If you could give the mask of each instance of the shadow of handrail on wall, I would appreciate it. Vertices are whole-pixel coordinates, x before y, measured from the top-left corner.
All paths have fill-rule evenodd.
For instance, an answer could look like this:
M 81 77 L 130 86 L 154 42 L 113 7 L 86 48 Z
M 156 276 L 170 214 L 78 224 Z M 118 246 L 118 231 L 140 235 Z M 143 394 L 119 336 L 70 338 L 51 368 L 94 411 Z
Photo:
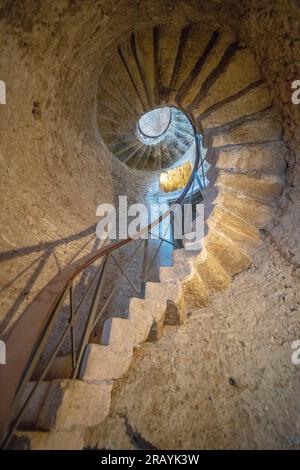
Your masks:
M 49 242 L 43 242 L 33 245 L 23 247 L 0 253 L 0 263 L 13 262 L 21 257 L 31 255 L 38 254 L 33 260 L 31 256 L 27 266 L 21 268 L 19 272 L 10 280 L 0 288 L 0 296 L 7 295 L 8 289 L 14 287 L 18 290 L 18 294 L 7 311 L 1 315 L 1 334 L 3 334 L 9 327 L 18 311 L 22 310 L 22 306 L 28 299 L 27 297 L 38 280 L 52 256 L 57 269 L 51 269 L 47 281 L 55 274 L 61 271 L 67 263 L 72 263 L 81 252 L 86 249 L 89 244 L 94 240 L 93 246 L 91 248 L 90 253 L 98 248 L 101 242 L 96 236 L 96 225 L 92 225 L 86 229 L 74 234 Z M 82 243 L 78 250 L 70 250 L 70 256 L 61 266 L 56 253 L 56 249 L 64 245 L 69 245 L 77 240 L 77 242 L 87 237 L 89 238 L 86 242 Z M 24 285 L 19 287 L 15 285 L 22 280 L 32 268 L 33 271 L 27 279 Z M 80 282 L 86 283 L 87 272 Z
M 49 242 L 42 242 L 38 244 L 20 248 L 0 253 L 0 263 L 11 259 L 29 254 L 40 251 L 49 249 L 53 249 L 61 245 L 69 243 L 73 241 L 78 240 L 92 234 L 96 232 L 96 223 L 88 228 L 80 232 Z

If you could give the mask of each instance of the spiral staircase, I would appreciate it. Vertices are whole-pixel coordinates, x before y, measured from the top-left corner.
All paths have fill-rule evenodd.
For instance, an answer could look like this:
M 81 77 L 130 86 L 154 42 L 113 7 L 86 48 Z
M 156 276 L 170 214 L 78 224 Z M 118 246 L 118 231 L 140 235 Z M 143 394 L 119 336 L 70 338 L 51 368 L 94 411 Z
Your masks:
M 219 294 L 231 284 L 232 278 L 250 266 L 253 252 L 261 243 L 261 231 L 271 222 L 277 200 L 285 185 L 285 157 L 287 150 L 282 138 L 282 128 L 268 88 L 262 78 L 251 51 L 240 45 L 229 30 L 205 30 L 196 23 L 178 26 L 163 24 L 135 32 L 112 51 L 99 77 L 98 104 L 98 126 L 104 142 L 115 157 L 132 168 L 142 172 L 168 168 L 178 161 L 195 140 L 189 118 L 203 137 L 210 166 L 207 176 L 209 183 L 204 192 L 205 212 L 205 232 L 201 251 L 173 250 L 173 266 L 160 268 L 160 282 L 146 282 L 144 298 L 131 297 L 128 319 L 112 317 L 104 323 L 100 344 L 90 338 L 87 345 L 76 377 L 69 379 L 70 357 L 57 357 L 52 369 L 51 379 L 41 381 L 24 412 L 17 433 L 17 443 L 22 441 L 32 449 L 46 448 L 50 449 L 83 448 L 84 429 L 102 422 L 109 413 L 111 392 L 114 381 L 127 372 L 135 350 L 144 342 L 158 340 L 163 333 L 164 325 L 178 325 L 186 320 L 188 312 L 208 305 L 214 295 Z M 172 109 L 172 118 L 167 130 L 158 140 L 141 141 L 137 128 L 138 119 L 147 112 L 166 105 Z M 42 296 L 59 296 L 62 286 L 57 278 L 51 285 L 46 286 Z M 25 389 L 25 396 L 33 385 L 31 380 Z

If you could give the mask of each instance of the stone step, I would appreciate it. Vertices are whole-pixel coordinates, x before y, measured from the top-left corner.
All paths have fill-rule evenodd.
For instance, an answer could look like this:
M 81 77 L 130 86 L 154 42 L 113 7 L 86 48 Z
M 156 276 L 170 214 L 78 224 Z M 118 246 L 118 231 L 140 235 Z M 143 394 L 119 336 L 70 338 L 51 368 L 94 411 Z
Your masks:
M 260 235 L 259 231 L 256 227 L 237 217 L 228 211 L 223 207 L 219 205 L 216 205 L 213 210 L 208 222 L 209 228 L 214 227 L 216 228 L 230 239 L 236 243 L 241 249 L 247 253 L 251 253 L 254 248 L 258 247 L 261 243 Z
M 228 274 L 228 275 L 233 276 L 247 269 L 251 264 L 251 259 L 249 255 L 242 251 L 238 245 L 227 237 L 215 227 L 210 227 L 208 234 L 205 238 L 205 246 L 208 252 L 209 252 L 215 257 L 218 262 Z
M 193 139 L 194 135 L 193 129 L 188 121 L 182 121 L 174 120 L 173 123 L 173 127 L 177 129 L 178 130 L 180 134 L 186 135 Z
M 154 55 L 153 32 L 152 27 L 147 29 L 140 30 L 135 33 L 135 39 L 137 55 L 140 64 L 143 71 L 146 86 L 147 90 L 148 103 L 151 109 L 155 107 L 155 74 Z
M 37 387 L 26 409 L 21 422 L 21 429 L 34 429 L 44 431 L 65 431 L 79 429 L 97 425 L 101 423 L 109 413 L 112 382 L 104 382 L 97 384 L 91 384 L 78 380 L 54 380 L 50 382 L 41 382 Z M 25 400 L 35 383 L 30 382 L 24 392 L 23 399 Z
M 131 152 L 126 153 L 126 155 L 124 159 L 123 160 L 123 155 L 118 157 L 122 162 L 126 163 L 129 167 L 134 168 L 136 168 L 137 165 L 140 161 L 145 151 L 145 148 L 143 147 L 139 147 L 141 148 L 137 148 Z
M 231 58 L 226 68 L 220 73 L 218 77 L 205 94 L 200 101 L 197 107 L 197 114 L 201 114 L 203 113 L 213 106 L 238 93 L 250 85 L 258 81 L 261 77 L 260 72 L 253 54 L 247 49 L 237 50 Z M 228 119 L 227 123 L 231 121 Z
M 181 34 L 181 24 L 168 23 L 170 24 L 160 25 L 158 28 L 159 41 L 158 42 L 157 61 L 158 77 L 158 93 L 160 105 L 164 103 L 168 104 L 169 102 L 170 84 L 177 54 L 178 46 Z
M 138 141 L 134 138 L 133 138 L 128 141 L 124 143 L 116 143 L 112 145 L 110 145 L 110 149 L 114 154 L 117 157 L 122 161 L 124 161 L 134 154 L 136 151 L 143 148 L 143 145 Z
M 198 122 L 201 123 L 203 129 L 212 129 L 226 125 L 232 122 L 262 111 L 271 106 L 272 102 L 269 90 L 266 84 L 263 83 L 253 88 L 246 88 L 247 91 L 240 95 L 234 96 L 229 100 L 225 100 L 224 104 L 220 103 L 210 107 L 208 111 L 199 116 L 199 110 L 195 110 L 195 115 L 198 116 Z
M 215 185 L 218 187 L 223 187 L 236 192 L 254 197 L 254 198 L 271 199 L 279 196 L 284 188 L 284 177 L 279 175 L 251 175 L 226 172 L 222 170 L 219 171 L 215 180 Z
M 180 148 L 184 147 L 184 150 L 180 150 L 179 147 L 176 142 L 172 142 L 172 144 L 169 144 L 169 147 L 174 160 L 175 161 L 179 160 L 185 153 L 186 151 L 185 145 Z
M 186 108 L 193 103 L 198 94 L 201 87 L 211 74 L 219 65 L 228 47 L 235 43 L 235 38 L 231 32 L 227 31 L 221 32 L 212 32 L 209 38 L 211 45 L 210 49 L 205 51 L 205 60 L 199 68 L 197 75 L 193 77 L 193 81 L 189 84 L 188 89 L 186 89 L 183 97 L 180 96 L 180 90 L 179 93 L 179 102 L 183 108 Z M 203 44 L 204 48 L 209 44 Z M 215 36 L 215 41 L 211 38 Z M 199 59 L 201 56 L 199 52 Z M 189 82 L 188 78 L 186 82 Z M 193 74 L 192 70 L 191 74 Z
M 141 116 L 145 111 L 140 100 L 138 96 L 135 88 L 127 72 L 121 57 L 119 53 L 116 53 L 112 60 L 108 61 L 103 71 L 102 75 L 112 78 L 116 87 L 121 91 L 124 97 L 134 110 L 136 115 Z
M 211 143 L 212 147 L 216 148 L 231 145 L 237 145 L 253 143 L 260 143 L 281 141 L 282 133 L 282 126 L 277 112 L 273 110 L 269 110 L 252 119 L 246 120 L 242 123 L 235 126 L 231 129 L 220 131 L 212 135 Z
M 284 172 L 286 167 L 286 159 L 288 151 L 286 144 L 283 141 L 264 144 L 257 144 L 245 146 L 228 148 L 216 152 L 215 165 L 217 168 L 225 170 L 233 170 L 235 169 L 249 171 L 258 171 L 271 174 L 280 174 Z
M 146 299 L 154 298 L 159 299 L 166 300 L 166 309 L 164 319 L 164 323 L 168 325 L 177 325 L 182 324 L 185 320 L 187 315 L 183 289 L 182 284 L 178 281 L 172 281 L 168 282 L 163 282 L 157 283 L 147 282 L 146 287 Z
M 193 137 L 185 133 L 180 132 L 177 128 L 176 130 L 173 130 L 172 133 L 173 134 L 175 139 L 181 142 L 185 147 L 185 151 L 192 145 L 193 141 Z
M 133 118 L 131 114 L 123 108 L 115 103 L 112 104 L 106 95 L 102 96 L 98 96 L 98 104 L 101 109 L 103 115 L 108 117 L 108 120 L 115 123 L 122 132 L 128 131 L 132 128 L 132 124 Z
M 86 348 L 83 359 L 81 368 L 79 374 L 79 378 L 89 383 L 100 383 L 106 381 L 114 380 L 124 375 L 128 369 L 132 359 L 133 349 L 133 336 L 130 322 L 126 319 L 115 317 L 107 320 L 104 324 L 101 340 L 102 345 L 89 343 Z
M 187 256 L 187 250 L 176 250 L 177 257 L 174 261 L 174 265 L 171 267 L 160 267 L 160 280 L 163 282 L 179 280 L 182 284 L 185 302 L 188 308 L 199 308 L 208 305 L 209 301 L 208 293 L 194 265 L 194 256 Z
M 143 77 L 141 75 L 135 56 L 135 51 L 134 47 L 135 39 L 134 34 L 132 34 L 129 40 L 125 41 L 119 46 L 118 51 L 121 57 L 124 62 L 124 73 L 127 73 L 127 68 L 129 72 L 131 79 L 134 83 L 136 92 L 136 96 L 135 99 L 141 101 L 141 105 L 143 109 L 143 113 L 150 109 L 149 107 L 147 95 L 144 85 Z
M 158 328 L 160 332 L 162 331 L 165 313 L 166 311 L 166 299 L 142 299 L 133 297 L 130 299 L 129 312 L 129 321 L 133 339 L 133 347 L 136 348 L 149 339 L 151 341 L 151 333 L 153 333 L 153 329 Z
M 271 222 L 273 207 L 265 203 L 265 201 L 248 195 L 227 189 L 227 188 L 220 187 L 216 189 L 215 204 L 220 205 L 228 211 L 240 219 L 245 220 L 259 229 L 266 227 Z
M 173 164 L 177 159 L 177 158 L 176 154 L 173 153 L 171 149 L 165 142 L 162 142 L 158 145 L 160 145 L 160 149 L 161 157 L 160 156 L 161 164 L 161 168 L 164 168 L 169 166 Z
M 198 62 L 200 68 L 200 60 L 208 43 L 211 39 L 213 32 L 210 28 L 205 27 L 205 25 L 193 24 L 189 24 L 182 28 L 180 42 L 178 46 L 179 59 L 173 76 L 173 82 L 171 85 L 170 101 L 174 104 L 180 100 L 180 96 L 185 92 L 182 88 L 186 83 L 186 89 L 189 89 L 191 81 L 189 79 Z M 178 96 L 178 91 L 180 92 Z
M 175 98 L 176 94 L 181 87 L 187 80 L 199 58 L 202 54 L 206 45 L 209 41 L 213 32 L 206 28 L 206 30 L 198 24 L 188 24 L 182 28 L 180 40 L 177 53 L 177 64 L 173 71 L 172 83 L 170 87 L 171 91 L 169 97 L 171 103 L 176 104 L 176 100 Z
M 221 291 L 229 287 L 231 282 L 231 278 L 218 261 L 206 248 L 203 248 L 200 254 L 198 255 L 196 263 L 196 267 L 209 293 L 213 293 Z
M 135 121 L 138 119 L 139 115 L 133 107 L 131 103 L 126 99 L 122 91 L 122 90 L 114 80 L 114 77 L 102 75 L 99 89 L 101 94 L 105 95 L 107 94 L 109 98 L 116 101 L 121 106 L 130 114 Z M 101 100 L 101 95 L 100 98 Z
M 156 145 L 157 146 L 151 146 L 151 148 L 148 159 L 144 163 L 143 168 L 145 169 L 149 169 L 154 170 L 158 168 L 160 168 L 159 164 L 161 156 L 160 155 L 160 146 Z
M 130 132 L 132 126 L 130 125 L 132 124 L 127 121 L 120 121 L 119 117 L 114 115 L 111 111 L 103 106 L 101 115 L 97 115 L 97 122 L 100 129 L 102 129 L 103 124 L 103 122 L 105 127 L 109 127 L 109 129 L 118 129 L 118 131 L 121 135 L 121 133 L 125 134 Z
M 171 131 L 169 134 L 169 137 L 166 138 L 166 141 L 169 145 L 169 143 L 178 150 L 178 153 L 181 157 L 186 152 L 187 148 L 187 147 L 181 140 L 177 138 L 175 134 Z
M 116 96 L 116 93 L 112 94 L 108 94 L 105 89 L 102 89 L 102 96 L 99 96 L 99 91 L 98 94 L 99 104 L 109 110 L 121 121 L 125 120 L 125 122 L 130 122 L 136 119 L 132 111 L 123 105 L 123 102 L 120 102 Z
M 141 164 L 141 162 L 147 153 L 148 149 L 147 146 L 142 146 L 144 147 L 139 148 L 123 161 L 130 167 L 135 169 L 139 167 Z

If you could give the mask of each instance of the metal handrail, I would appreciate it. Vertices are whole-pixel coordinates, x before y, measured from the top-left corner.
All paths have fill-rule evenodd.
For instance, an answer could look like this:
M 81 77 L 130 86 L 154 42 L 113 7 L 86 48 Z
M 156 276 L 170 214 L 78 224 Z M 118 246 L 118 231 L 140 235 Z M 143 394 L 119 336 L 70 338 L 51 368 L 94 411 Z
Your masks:
M 140 231 L 133 237 L 111 243 L 82 258 L 76 262 L 66 267 L 51 280 L 37 295 L 4 338 L 8 360 L 6 365 L 0 368 L 1 393 L 0 406 L 0 435 L 3 448 L 7 445 L 14 431 L 16 430 L 26 406 L 38 385 L 46 376 L 67 335 L 71 333 L 71 346 L 73 371 L 72 378 L 77 378 L 83 355 L 91 333 L 108 303 L 114 293 L 115 288 L 99 314 L 98 310 L 103 282 L 103 274 L 108 258 L 113 257 L 112 253 L 119 248 L 139 238 L 143 241 L 143 235 L 149 232 L 171 214 L 175 205 L 182 203 L 192 186 L 199 169 L 203 164 L 199 139 L 195 126 L 191 118 L 187 116 L 192 127 L 196 144 L 196 153 L 193 170 L 189 180 L 183 191 L 174 204 L 163 214 Z M 104 258 L 98 270 L 99 275 L 92 302 L 77 356 L 74 344 L 74 328 L 75 320 L 83 299 L 75 312 L 73 298 L 73 280 L 100 258 Z M 57 314 L 63 305 L 68 293 L 70 297 L 70 316 L 68 326 L 61 336 L 53 354 L 43 372 L 20 409 L 19 401 L 36 367 L 57 319 Z M 147 256 L 148 244 L 145 243 L 141 291 L 144 292 L 147 275 L 150 269 L 147 265 Z M 86 295 L 97 276 L 97 272 L 87 290 Z M 119 266 L 121 270 L 120 280 L 124 276 L 123 268 Z M 161 239 L 159 249 L 164 240 Z

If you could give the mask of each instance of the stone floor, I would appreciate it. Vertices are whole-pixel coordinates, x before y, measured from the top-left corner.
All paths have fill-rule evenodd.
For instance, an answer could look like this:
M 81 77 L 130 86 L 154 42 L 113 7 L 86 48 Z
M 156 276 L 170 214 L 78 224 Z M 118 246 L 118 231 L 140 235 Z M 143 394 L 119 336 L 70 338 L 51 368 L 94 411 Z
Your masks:
M 111 449 L 181 449 L 300 448 L 300 366 L 292 363 L 292 342 L 300 337 L 300 295 L 299 282 L 293 265 L 279 253 L 271 242 L 266 242 L 256 254 L 254 263 L 250 269 L 237 277 L 228 291 L 215 297 L 210 307 L 192 312 L 186 324 L 177 328 L 166 328 L 164 337 L 155 344 L 146 344 L 137 351 L 132 366 L 124 378 L 116 382 L 113 391 L 111 413 L 102 425 L 88 430 L 86 434 L 86 446 Z

